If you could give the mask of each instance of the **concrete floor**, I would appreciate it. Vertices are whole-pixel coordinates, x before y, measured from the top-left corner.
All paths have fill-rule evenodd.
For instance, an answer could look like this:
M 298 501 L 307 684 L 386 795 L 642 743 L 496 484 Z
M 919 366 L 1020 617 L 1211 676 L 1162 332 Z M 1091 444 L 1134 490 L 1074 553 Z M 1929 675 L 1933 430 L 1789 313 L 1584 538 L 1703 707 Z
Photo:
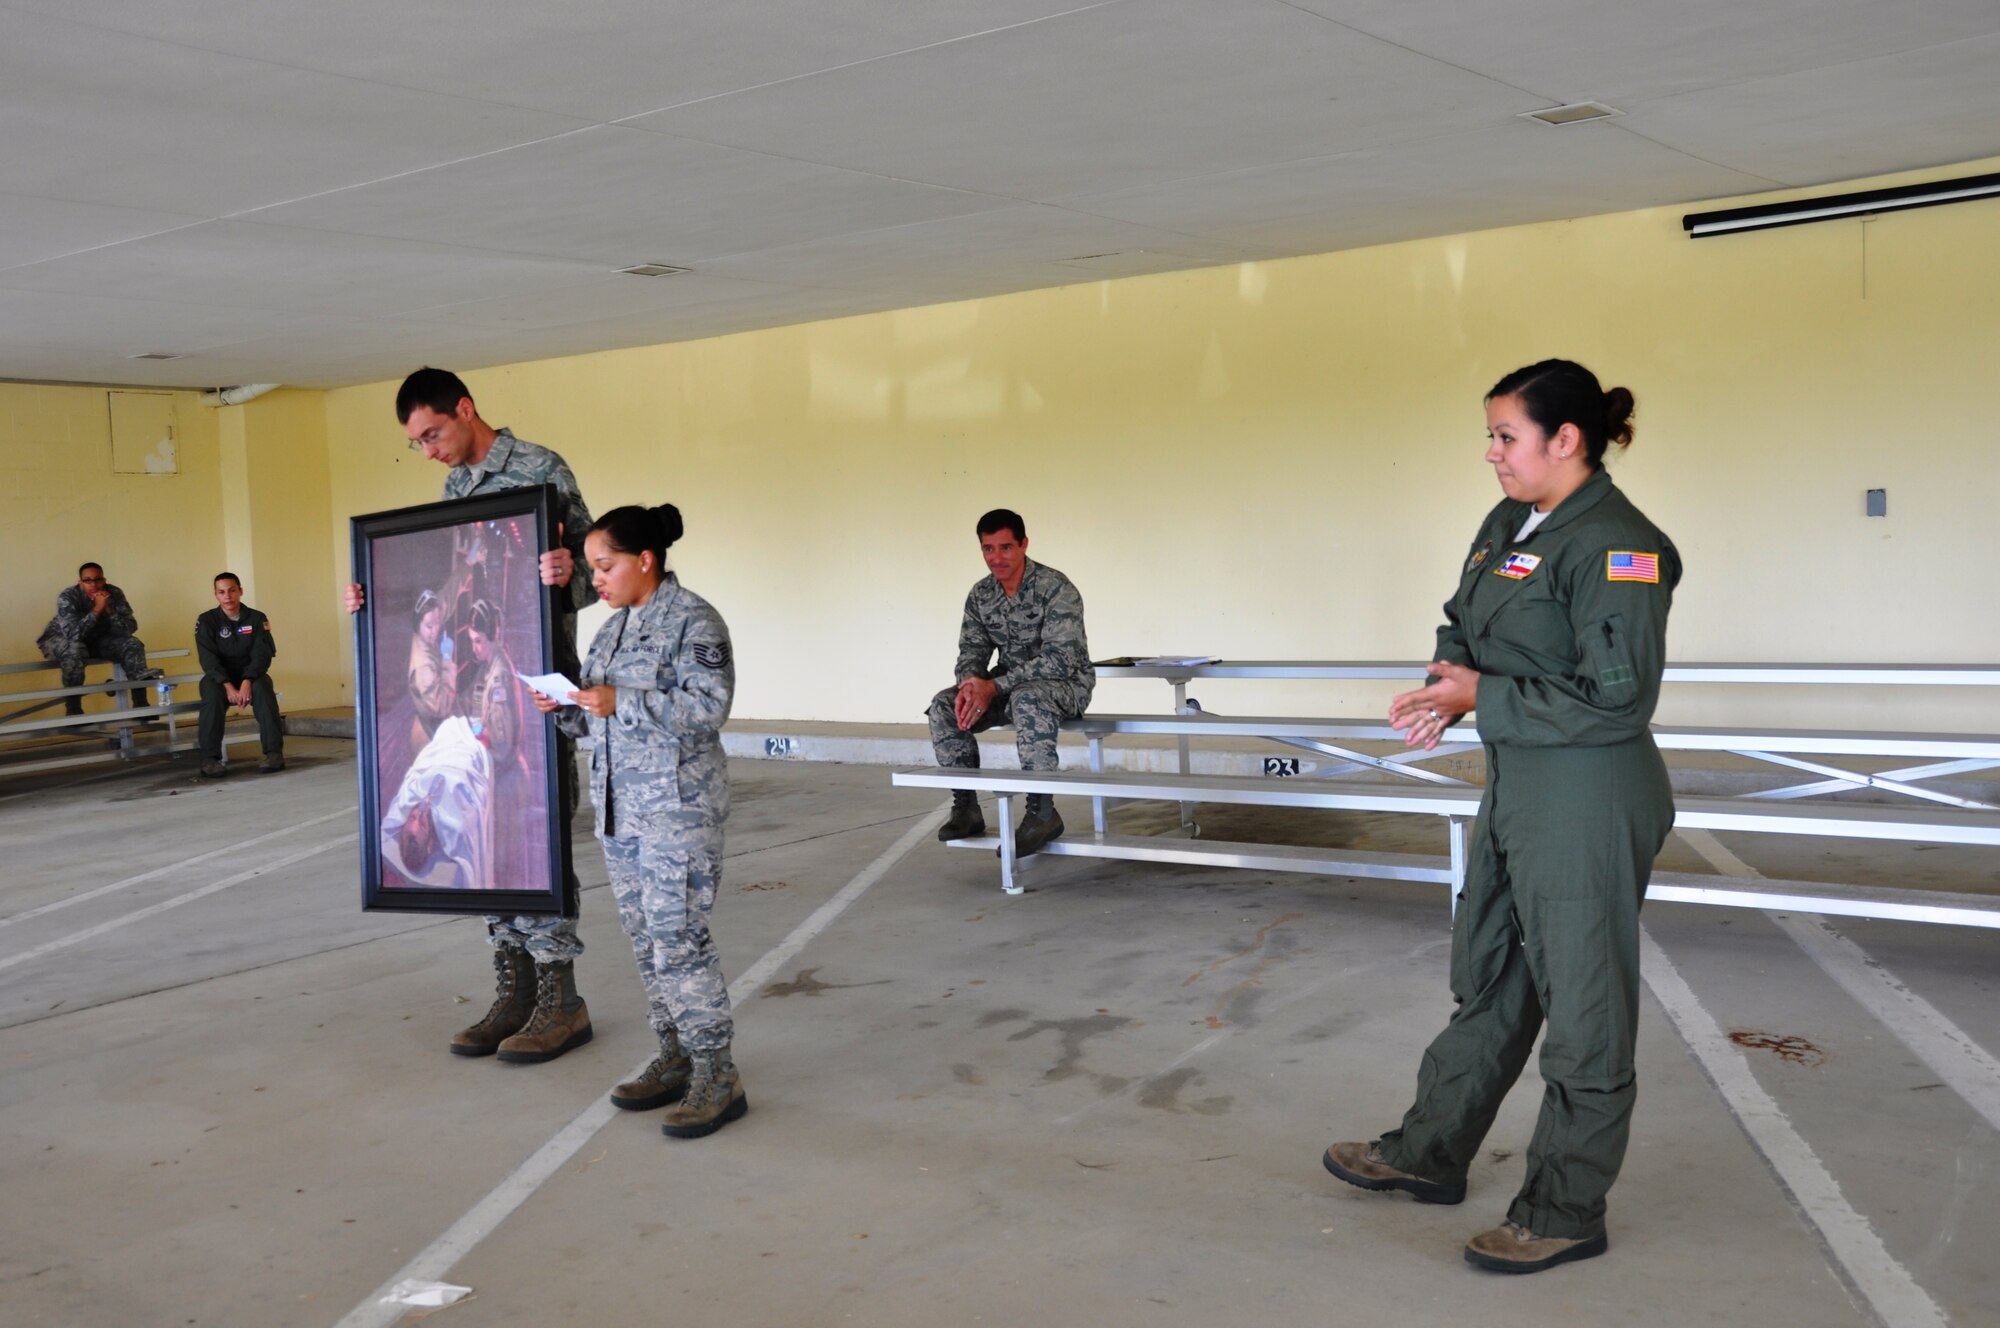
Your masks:
M 184 762 L 0 785 L 0 1321 L 8 1325 L 312 1325 L 401 1321 L 366 1302 L 420 1253 L 474 1296 L 442 1313 L 450 1325 L 710 1322 L 748 1325 L 1485 1324 L 1974 1325 L 2000 1322 L 2000 1036 L 1995 933 L 1654 905 L 1636 1123 L 1604 1259 L 1518 1280 L 1475 1272 L 1460 1261 L 1464 1238 L 1499 1221 L 1519 1173 L 1539 1088 L 1532 1067 L 1495 1128 L 1462 1208 L 1426 1207 L 1341 1186 L 1319 1166 L 1325 1144 L 1390 1126 L 1406 1104 L 1421 1047 L 1448 1014 L 1446 904 L 1438 888 L 1062 859 L 1038 868 L 1025 897 L 1003 897 L 992 858 L 928 843 L 884 858 L 938 803 L 866 767 L 740 760 L 717 934 L 732 981 L 767 974 L 737 1013 L 750 1115 L 707 1141 L 665 1140 L 650 1113 L 600 1121 L 604 1090 L 650 1053 L 642 999 L 586 822 L 578 836 L 593 1044 L 539 1068 L 449 1057 L 447 1036 L 485 1008 L 491 974 L 477 921 L 359 912 L 350 744 L 303 738 L 286 774 L 199 782 Z M 1729 850 L 1766 875 L 1995 884 L 1990 858 L 1724 837 Z M 1438 851 L 1415 819 L 1352 817 L 1314 827 L 1374 848 Z M 546 1178 L 519 1169 L 568 1126 L 564 1151 Z M 476 1209 L 492 1228 L 437 1242 Z M 804 946 L 775 965 L 764 958 L 805 925 Z M 1700 871 L 1703 860 L 1677 842 L 1669 864 Z M 837 917 L 808 921 L 859 878 Z M 1247 811 L 1228 838 L 1272 830 Z

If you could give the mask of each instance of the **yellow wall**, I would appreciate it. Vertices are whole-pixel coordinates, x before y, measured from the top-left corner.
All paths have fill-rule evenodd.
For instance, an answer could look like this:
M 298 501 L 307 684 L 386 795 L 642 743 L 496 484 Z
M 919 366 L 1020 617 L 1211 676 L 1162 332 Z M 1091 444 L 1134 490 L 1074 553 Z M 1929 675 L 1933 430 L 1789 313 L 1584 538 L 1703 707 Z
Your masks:
M 1968 558 L 1991 523 L 2000 459 L 1991 437 L 1993 362 L 2000 335 L 2000 201 L 1691 242 L 1672 208 L 1434 239 L 1315 257 L 1106 282 L 467 374 L 485 418 L 566 454 L 593 509 L 669 498 L 683 507 L 689 534 L 674 556 L 686 582 L 719 604 L 739 641 L 739 716 L 910 722 L 949 676 L 959 604 L 980 567 L 971 525 L 985 507 L 1011 505 L 1027 517 L 1032 552 L 1079 582 L 1095 653 L 1205 652 L 1233 658 L 1408 658 L 1424 655 L 1469 536 L 1498 491 L 1483 461 L 1481 394 L 1505 371 L 1547 355 L 1573 356 L 1638 394 L 1640 438 L 1613 470 L 1630 493 L 1681 544 L 1689 570 L 1672 619 L 1672 654 L 1681 660 L 1962 662 L 2000 659 L 2000 624 Z M 1858 698 L 1739 688 L 1673 692 L 1664 720 L 1958 728 L 2000 724 L 2000 701 L 1893 690 Z M 435 498 L 442 471 L 399 450 L 387 382 L 328 394 L 334 512 L 342 515 Z M 1215 683 L 1201 691 L 1211 708 L 1247 713 L 1374 710 L 1389 691 Z M 1100 707 L 1157 709 L 1165 689 L 1128 682 L 1099 688 Z M 1992 162 L 1854 184 L 1858 187 L 1997 168 Z M 1868 487 L 1889 489 L 1889 518 L 1862 516 Z
M 240 407 L 211 408 L 194 392 L 173 392 L 180 473 L 133 475 L 112 472 L 108 389 L 0 383 L 0 479 L 9 494 L 6 551 L 13 570 L 0 594 L 12 641 L 0 659 L 25 662 L 39 657 L 34 642 L 81 561 L 98 560 L 130 599 L 148 650 L 185 649 L 189 655 L 159 661 L 171 676 L 199 672 L 192 652 L 194 619 L 213 605 L 212 577 L 222 569 L 243 578 L 246 602 L 272 616 L 281 652 L 274 673 L 287 710 L 348 703 L 351 665 L 344 624 L 330 611 L 334 585 L 324 397 L 318 392 L 279 392 Z M 49 674 L 10 677 L 7 690 L 57 685 Z
M 269 615 L 280 653 L 271 671 L 288 710 L 351 704 L 352 639 L 340 614 L 332 612 L 331 496 L 323 393 L 283 391 L 219 410 L 231 567 L 244 580 L 245 602 Z
M 0 620 L 8 625 L 0 660 L 15 662 L 40 659 L 34 642 L 52 614 L 57 593 L 76 582 L 76 567 L 85 560 L 98 561 L 132 602 L 140 637 L 152 649 L 191 649 L 194 618 L 213 603 L 210 579 L 226 557 L 217 420 L 192 392 L 174 393 L 179 474 L 113 474 L 106 389 L 0 383 L 0 485 L 6 493 L 6 552 L 10 573 L 0 581 Z M 11 689 L 58 685 L 50 673 L 9 679 Z M 197 671 L 191 657 L 161 662 L 171 675 Z

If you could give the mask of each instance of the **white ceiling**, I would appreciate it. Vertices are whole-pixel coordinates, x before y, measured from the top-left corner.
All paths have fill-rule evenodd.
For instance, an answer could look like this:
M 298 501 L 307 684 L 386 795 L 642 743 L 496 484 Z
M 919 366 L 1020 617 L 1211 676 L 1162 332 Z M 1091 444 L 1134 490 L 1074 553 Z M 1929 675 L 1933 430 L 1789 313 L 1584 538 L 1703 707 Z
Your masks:
M 1026 289 L 1807 185 L 2000 155 L 2000 0 L 1291 0 L 567 0 L 0 0 L 0 378 L 208 387 L 252 381 L 328 387 L 398 376 L 423 361 L 462 369 Z M 1583 99 L 1617 106 L 1621 118 L 1551 130 L 1518 114 Z M 617 274 L 641 261 L 691 268 L 663 280 Z

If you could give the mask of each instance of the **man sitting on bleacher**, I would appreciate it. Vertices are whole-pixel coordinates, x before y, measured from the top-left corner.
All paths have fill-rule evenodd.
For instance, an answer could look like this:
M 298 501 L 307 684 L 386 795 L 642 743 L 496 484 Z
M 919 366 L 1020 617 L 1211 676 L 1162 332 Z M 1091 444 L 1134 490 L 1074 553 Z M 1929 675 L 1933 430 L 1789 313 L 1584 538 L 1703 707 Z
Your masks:
M 129 680 L 144 681 L 163 676 L 161 671 L 148 667 L 144 645 L 135 635 L 137 621 L 121 588 L 106 582 L 101 565 L 88 561 L 78 569 L 78 583 L 59 592 L 55 613 L 36 643 L 46 659 L 59 665 L 62 687 L 82 686 L 86 661 L 95 656 L 117 664 Z M 66 714 L 83 714 L 81 696 L 65 697 Z M 144 687 L 132 691 L 134 706 L 147 705 Z
M 274 685 L 268 671 L 277 650 L 267 617 L 242 603 L 241 579 L 227 570 L 213 577 L 213 591 L 218 606 L 197 617 L 195 628 L 196 649 L 203 672 L 200 688 L 199 740 L 203 777 L 218 778 L 227 773 L 223 758 L 224 724 L 229 707 L 250 707 L 257 720 L 262 751 L 260 770 L 271 773 L 284 769 L 282 721 Z
M 959 641 L 955 686 L 939 692 L 928 709 L 930 733 L 941 768 L 979 768 L 980 762 L 975 733 L 1004 721 L 1014 725 L 1021 768 L 1032 771 L 1058 770 L 1057 735 L 1061 721 L 1084 714 L 1096 681 L 1087 646 L 1081 594 L 1064 574 L 1026 558 L 1028 542 L 1020 515 L 998 508 L 981 517 L 976 528 L 989 575 L 975 584 L 966 599 Z M 1065 829 L 1049 794 L 1031 794 L 1015 840 L 1016 855 L 1033 854 Z M 937 834 L 941 842 L 980 836 L 986 829 L 974 790 L 954 790 L 952 814 Z

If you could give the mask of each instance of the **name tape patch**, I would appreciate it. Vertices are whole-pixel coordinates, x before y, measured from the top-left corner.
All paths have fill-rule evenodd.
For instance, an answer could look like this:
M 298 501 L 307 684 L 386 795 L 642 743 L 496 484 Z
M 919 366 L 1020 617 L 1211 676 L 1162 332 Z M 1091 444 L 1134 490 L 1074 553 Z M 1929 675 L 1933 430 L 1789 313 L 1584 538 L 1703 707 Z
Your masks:
M 1496 575 L 1518 580 L 1524 579 L 1537 569 L 1542 560 L 1542 556 L 1519 552 L 1513 552 L 1498 566 L 1494 569 Z
M 1658 554 L 1627 551 L 1610 551 L 1607 555 L 1607 580 L 1611 582 L 1631 582 L 1657 584 L 1659 580 Z

